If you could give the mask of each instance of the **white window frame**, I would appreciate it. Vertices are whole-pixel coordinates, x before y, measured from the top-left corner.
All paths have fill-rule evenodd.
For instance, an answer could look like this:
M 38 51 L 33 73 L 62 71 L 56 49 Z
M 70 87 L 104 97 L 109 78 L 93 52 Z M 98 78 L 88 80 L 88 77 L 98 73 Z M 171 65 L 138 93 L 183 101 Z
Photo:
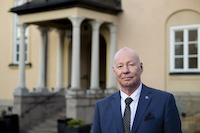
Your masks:
M 19 44 L 20 46 L 20 35 L 19 28 L 17 24 L 18 24 L 18 16 L 15 12 L 14 16 L 13 29 L 14 27 L 13 38 L 13 64 L 19 64 L 19 60 L 17 60 L 17 55 L 19 59 L 19 52 L 17 48 L 17 46 L 18 44 L 19 48 L 20 48 Z M 25 46 L 26 44 L 25 49 L 25 62 L 27 65 L 28 61 L 28 28 L 27 26 L 25 33 Z M 15 8 L 17 6 L 19 6 L 26 2 L 28 0 L 15 0 L 14 3 Z
M 192 72 L 200 72 L 200 24 L 194 24 L 192 25 L 174 26 L 170 27 L 170 73 L 176 72 L 180 73 L 185 72 L 183 73 Z M 180 69 L 175 68 L 175 31 L 183 31 L 183 68 L 178 68 Z M 188 31 L 193 29 L 197 29 L 197 41 L 193 41 L 194 42 L 193 43 L 197 43 L 197 55 L 189 55 L 188 52 L 189 41 L 188 40 Z M 189 56 L 190 57 L 197 57 L 197 68 L 189 68 L 188 63 Z M 189 43 L 192 43 L 192 41 L 191 42 Z

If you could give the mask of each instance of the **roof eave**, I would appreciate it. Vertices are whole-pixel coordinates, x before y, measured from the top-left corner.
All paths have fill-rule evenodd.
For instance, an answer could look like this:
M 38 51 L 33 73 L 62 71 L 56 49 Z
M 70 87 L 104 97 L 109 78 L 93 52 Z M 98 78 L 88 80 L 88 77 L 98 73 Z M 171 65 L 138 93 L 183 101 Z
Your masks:
M 106 13 L 111 14 L 117 15 L 118 13 L 122 12 L 122 10 L 121 8 L 117 8 L 109 7 L 107 6 L 94 3 L 89 3 L 82 1 L 67 1 L 69 2 L 52 3 L 44 3 L 32 5 L 29 5 L 29 3 L 24 4 L 24 5 L 12 8 L 11 8 L 10 12 L 17 13 L 19 15 L 34 13 L 47 11 L 63 9 L 75 7 L 80 7 L 88 9 L 97 11 Z

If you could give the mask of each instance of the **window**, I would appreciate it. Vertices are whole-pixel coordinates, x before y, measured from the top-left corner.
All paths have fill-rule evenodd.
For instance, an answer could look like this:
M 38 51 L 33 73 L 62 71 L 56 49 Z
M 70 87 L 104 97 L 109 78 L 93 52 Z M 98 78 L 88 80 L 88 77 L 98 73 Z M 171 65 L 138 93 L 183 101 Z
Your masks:
M 180 73 L 186 72 L 184 73 L 191 72 L 200 72 L 200 24 L 198 25 L 192 25 L 180 26 L 176 26 L 170 27 L 170 72 L 182 72 Z
M 14 36 L 13 43 L 13 64 L 18 64 L 19 62 L 19 57 L 20 41 L 20 37 L 21 35 L 20 30 L 17 24 L 18 24 L 18 15 L 16 14 L 14 14 L 14 30 L 13 35 L 14 33 L 13 38 Z M 27 64 L 27 59 L 28 43 L 28 28 L 26 28 L 25 35 L 25 61 Z M 15 6 L 19 6 L 26 2 L 25 0 L 15 0 L 14 5 Z

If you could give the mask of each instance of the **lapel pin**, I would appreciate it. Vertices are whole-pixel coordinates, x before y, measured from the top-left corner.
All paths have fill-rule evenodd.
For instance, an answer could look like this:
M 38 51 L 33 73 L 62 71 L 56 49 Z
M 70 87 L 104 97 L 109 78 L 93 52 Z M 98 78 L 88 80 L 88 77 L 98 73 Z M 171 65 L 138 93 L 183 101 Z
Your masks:
M 145 96 L 146 101 L 149 97 L 147 96 Z

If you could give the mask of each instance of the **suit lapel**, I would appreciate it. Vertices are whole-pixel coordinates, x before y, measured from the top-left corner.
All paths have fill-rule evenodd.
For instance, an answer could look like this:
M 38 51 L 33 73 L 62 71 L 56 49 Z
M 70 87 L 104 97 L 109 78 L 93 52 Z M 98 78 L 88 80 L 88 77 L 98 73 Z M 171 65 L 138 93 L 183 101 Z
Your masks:
M 119 133 L 124 133 L 123 128 L 123 124 L 121 110 L 121 104 L 120 91 L 113 96 L 113 100 L 111 102 L 112 107 L 112 111 L 114 115 L 114 119 Z
M 143 85 L 142 88 L 141 94 L 138 102 L 138 106 L 136 111 L 135 118 L 133 124 L 132 130 L 131 133 L 135 133 L 138 127 L 141 122 L 145 112 L 148 107 L 150 102 L 152 98 L 151 93 L 150 95 L 151 91 L 150 88 L 149 90 L 147 86 Z

